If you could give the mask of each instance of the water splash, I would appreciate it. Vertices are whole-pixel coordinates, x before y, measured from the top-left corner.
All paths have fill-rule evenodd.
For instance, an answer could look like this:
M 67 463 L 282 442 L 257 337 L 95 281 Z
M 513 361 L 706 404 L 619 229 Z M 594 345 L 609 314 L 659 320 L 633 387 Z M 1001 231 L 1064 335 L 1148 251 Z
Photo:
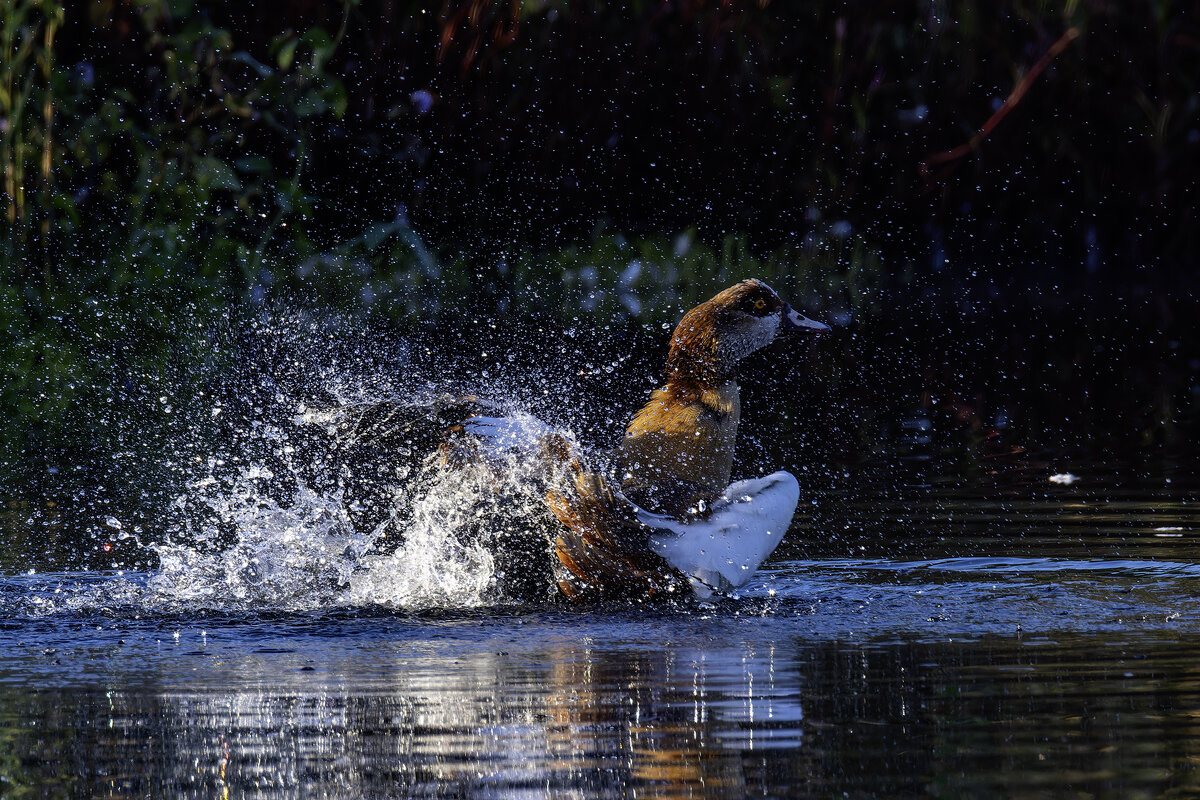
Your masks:
M 555 593 L 547 566 L 557 525 L 542 500 L 550 486 L 537 467 L 541 455 L 534 417 L 553 422 L 555 431 L 580 431 L 576 449 L 598 464 L 605 445 L 617 439 L 626 409 L 614 409 L 612 398 L 628 391 L 628 376 L 616 369 L 630 357 L 629 330 L 503 326 L 470 319 L 450 330 L 400 333 L 353 319 L 278 308 L 249 318 L 212 320 L 220 357 L 206 361 L 193 388 L 154 393 L 154 410 L 165 397 L 173 409 L 168 430 L 151 416 L 125 431 L 124 470 L 112 480 L 113 495 L 134 500 L 122 506 L 102 501 L 80 516 L 85 535 L 74 561 L 115 578 L 98 590 L 80 584 L 76 593 L 58 578 L 31 614 L 90 610 L 105 614 L 277 611 L 377 607 L 401 609 L 454 608 L 544 600 Z M 472 394 L 494 401 L 496 417 L 531 421 L 512 442 L 502 440 L 521 426 L 479 432 L 491 454 L 480 468 L 444 470 L 429 441 L 391 442 L 384 448 L 354 441 L 328 421 L 356 408 L 382 402 L 417 410 L 446 395 Z M 58 569 L 59 561 L 31 561 L 33 570 Z M 599 353 L 626 353 L 603 360 Z
M 262 607 L 300 609 L 332 604 L 375 537 L 355 532 L 337 493 L 327 497 L 300 484 L 291 502 L 284 504 L 271 497 L 267 485 L 276 475 L 256 465 L 237 477 L 228 490 L 214 477 L 195 482 L 187 495 L 176 501 L 180 507 L 193 507 L 198 503 L 206 504 L 210 514 L 190 527 L 199 528 L 184 542 L 172 538 L 150 547 L 160 559 L 160 569 L 151 578 L 147 587 L 150 597 L 160 602 L 205 607 Z
M 339 480 L 323 490 L 309 484 L 314 463 L 301 460 L 312 450 L 292 443 L 309 435 L 308 426 L 337 413 L 337 408 L 321 417 L 297 415 L 292 428 L 258 425 L 259 436 L 273 440 L 286 457 L 272 468 L 256 463 L 223 480 L 215 461 L 211 473 L 192 483 L 176 504 L 182 524 L 180 534 L 152 547 L 161 565 L 147 583 L 147 600 L 158 605 L 214 608 L 305 610 L 334 607 L 461 608 L 529 598 L 530 586 L 550 587 L 544 563 L 552 547 L 543 498 L 546 487 L 538 466 L 538 443 L 526 437 L 489 450 L 485 460 L 449 467 L 436 451 L 419 458 L 417 446 L 371 474 L 376 481 L 383 472 L 391 479 L 369 487 L 369 510 L 350 484 L 357 479 L 348 463 L 334 464 Z M 292 488 L 285 499 L 279 498 L 281 484 Z M 424 404 L 413 402 L 409 407 L 423 413 Z M 328 467 L 324 453 L 315 464 Z M 532 555 L 526 564 L 514 559 Z
M 526 396 L 543 397 L 549 381 L 541 381 L 534 392 L 506 375 L 414 360 L 433 349 L 401 343 L 383 352 L 370 339 L 348 345 L 345 327 L 314 337 L 310 318 L 262 320 L 254 326 L 254 352 L 246 372 L 215 402 L 220 411 L 199 416 L 226 425 L 226 435 L 194 469 L 169 511 L 166 532 L 144 546 L 157 562 L 142 589 L 141 605 L 157 609 L 266 610 L 297 611 L 336 608 L 465 608 L 513 602 L 543 601 L 553 595 L 551 563 L 554 522 L 543 500 L 549 486 L 540 461 L 539 427 Z M 437 449 L 445 425 L 435 417 L 432 402 L 447 392 L 489 395 L 513 427 L 483 431 L 486 458 L 448 465 Z M 421 431 L 435 436 L 392 437 L 381 444 L 360 441 L 362 431 L 338 423 L 348 415 L 380 403 L 403 414 L 429 417 Z M 434 386 L 424 377 L 467 375 L 468 384 Z

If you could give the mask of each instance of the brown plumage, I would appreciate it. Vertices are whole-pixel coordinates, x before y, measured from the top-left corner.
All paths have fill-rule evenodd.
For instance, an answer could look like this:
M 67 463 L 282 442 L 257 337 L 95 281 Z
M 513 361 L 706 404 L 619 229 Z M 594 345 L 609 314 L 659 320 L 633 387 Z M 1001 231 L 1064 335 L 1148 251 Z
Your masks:
M 545 496 L 548 507 L 564 527 L 555 541 L 555 553 L 560 565 L 557 574 L 557 583 L 564 596 L 575 602 L 593 602 L 605 599 L 628 598 L 647 598 L 684 594 L 688 587 L 687 578 L 648 548 L 647 538 L 651 530 L 637 520 L 630 505 L 614 495 L 605 479 L 598 474 L 585 471 L 576 462 L 571 493 L 552 491 Z
M 757 340 L 748 343 L 755 321 L 777 316 L 785 305 L 772 289 L 760 281 L 752 279 L 736 284 L 687 312 L 673 332 L 665 369 L 669 382 L 691 378 L 707 383 L 729 377 L 741 358 L 769 342 L 773 334 L 764 342 Z
M 733 376 L 737 363 L 746 355 L 770 342 L 779 326 L 778 319 L 784 304 L 770 288 L 756 280 L 738 283 L 688 312 L 674 331 L 666 364 L 667 385 L 652 394 L 650 400 L 634 417 L 618 450 L 625 493 L 641 506 L 674 516 L 703 511 L 729 485 L 740 414 L 739 388 Z
M 733 375 L 741 358 L 771 342 L 786 319 L 801 319 L 765 283 L 747 279 L 687 312 L 673 333 L 665 368 L 667 381 L 634 416 L 617 451 L 622 493 L 642 508 L 680 518 L 705 515 L 730 482 L 740 409 L 739 389 Z M 618 596 L 646 597 L 674 592 L 687 585 L 685 576 L 647 548 L 649 529 L 638 521 L 630 504 L 615 496 L 603 477 L 583 470 L 576 460 L 571 490 L 547 494 L 547 504 L 566 530 L 558 538 L 555 550 L 561 565 L 558 582 L 563 593 L 573 601 Z
M 735 381 L 725 380 L 716 385 L 689 378 L 674 380 L 652 393 L 650 400 L 633 418 L 618 449 L 618 455 L 624 491 L 633 501 L 646 508 L 675 516 L 682 516 L 690 510 L 694 513 L 717 497 L 729 483 L 740 414 L 739 392 Z

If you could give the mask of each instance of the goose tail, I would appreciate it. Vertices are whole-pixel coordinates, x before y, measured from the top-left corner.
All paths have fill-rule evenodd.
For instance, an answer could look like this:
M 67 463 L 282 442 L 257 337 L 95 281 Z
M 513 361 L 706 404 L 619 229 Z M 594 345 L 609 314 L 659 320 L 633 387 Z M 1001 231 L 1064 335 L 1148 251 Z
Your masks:
M 652 551 L 649 545 L 650 528 L 639 522 L 630 503 L 612 490 L 603 476 L 583 469 L 577 460 L 571 464 L 572 484 L 568 491 L 549 491 L 545 499 L 550 510 L 563 526 L 555 542 L 555 554 L 558 560 L 557 583 L 564 596 L 573 602 L 586 603 L 617 599 L 656 598 L 685 595 L 689 586 L 685 576 Z

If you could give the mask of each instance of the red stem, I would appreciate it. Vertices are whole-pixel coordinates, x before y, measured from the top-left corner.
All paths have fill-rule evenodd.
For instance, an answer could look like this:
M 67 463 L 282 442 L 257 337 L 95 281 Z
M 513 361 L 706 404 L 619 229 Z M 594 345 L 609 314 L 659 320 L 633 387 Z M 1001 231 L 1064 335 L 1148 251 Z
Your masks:
M 983 141 L 1009 112 L 1020 102 L 1034 82 L 1049 65 L 1080 33 L 1078 28 L 1073 27 L 1067 29 L 1060 37 L 1020 80 L 1001 106 L 967 142 L 949 150 L 930 155 L 917 166 L 924 183 L 924 191 L 928 192 L 935 183 L 947 177 L 952 172 L 958 161 L 977 149 Z M 945 165 L 935 176 L 933 168 L 940 165 Z

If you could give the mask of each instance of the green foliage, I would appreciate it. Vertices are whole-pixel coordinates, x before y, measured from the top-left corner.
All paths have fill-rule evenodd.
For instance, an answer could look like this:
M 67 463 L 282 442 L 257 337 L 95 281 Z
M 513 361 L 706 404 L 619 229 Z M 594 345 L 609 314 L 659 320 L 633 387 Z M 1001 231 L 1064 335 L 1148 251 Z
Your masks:
M 10 258 L 28 244 L 34 223 L 39 223 L 43 237 L 49 232 L 48 208 L 62 199 L 55 196 L 50 174 L 54 156 L 53 132 L 54 91 L 56 80 L 54 57 L 55 37 L 64 20 L 63 4 L 41 0 L 1 0 L 0 6 L 0 163 L 3 179 L 4 222 L 7 229 L 5 252 Z M 40 188 L 39 201 L 31 214 L 30 201 L 36 192 Z
M 403 216 L 389 223 L 372 224 L 360 235 L 302 262 L 298 269 L 308 285 L 304 300 L 351 315 L 383 317 L 401 323 L 454 321 L 467 301 L 475 314 L 552 317 L 568 323 L 583 317 L 599 321 L 640 322 L 670 319 L 733 282 L 752 277 L 763 279 L 795 303 L 846 319 L 876 315 L 884 278 L 879 255 L 861 236 L 835 231 L 809 237 L 804 244 L 782 246 L 766 253 L 757 252 L 744 234 L 729 235 L 714 246 L 701 241 L 693 228 L 671 236 L 630 237 L 601 228 L 587 241 L 548 251 L 521 250 L 512 256 L 483 260 L 468 250 L 428 247 Z
M 313 199 L 303 186 L 317 120 L 341 117 L 347 105 L 344 85 L 324 67 L 340 42 L 321 29 L 279 36 L 270 48 L 274 58 L 265 63 L 235 45 L 232 32 L 213 25 L 205 14 L 186 14 L 187 8 L 159 1 L 145 6 L 135 20 L 143 27 L 146 82 L 110 83 L 60 69 L 51 82 L 63 85 L 58 93 L 23 72 L 23 88 L 10 105 L 39 92 L 57 105 L 52 181 L 55 193 L 45 195 L 36 214 L 53 224 L 38 245 L 49 259 L 107 258 L 140 270 L 147 260 L 168 264 L 172 284 L 180 278 L 193 291 L 237 297 L 253 284 L 264 258 L 274 249 L 285 248 L 292 254 L 312 251 L 308 221 L 313 217 Z M 17 16 L 11 9 L 23 3 L 10 3 L 9 39 L 29 43 L 44 40 L 52 17 Z M 23 239 L 22 227 L 10 224 L 0 230 L 6 241 L 9 264 L 26 261 L 38 250 Z M 48 137 L 30 126 L 7 126 L 8 150 L 28 152 Z M 109 277 L 94 270 L 83 278 L 105 283 Z
M 142 416 L 148 438 L 165 431 L 160 391 L 186 396 L 200 385 L 187 368 L 205 360 L 195 335 L 229 306 L 276 282 L 270 270 L 316 249 L 310 238 L 313 201 L 303 184 L 316 120 L 339 117 L 347 107 L 344 86 L 324 68 L 339 42 L 321 29 L 280 37 L 271 47 L 276 57 L 266 65 L 233 45 L 233 36 L 182 4 L 157 2 L 146 5 L 137 19 L 143 28 L 149 85 L 100 83 L 68 70 L 35 70 L 34 65 L 51 64 L 54 28 L 62 22 L 62 5 L 4 0 L 0 5 L 2 62 L 3 164 L 13 189 L 5 193 L 9 215 L 0 224 L 0 321 L 8 335 L 0 346 L 0 408 L 10 422 L 0 434 L 0 471 L 56 469 L 61 459 L 80 459 L 100 441 L 110 454 L 119 436 L 116 428 Z M 31 171 L 32 155 L 48 146 L 53 169 Z M 27 109 L 52 106 L 56 113 L 33 119 Z
M 715 248 L 698 240 L 694 229 L 673 237 L 655 236 L 630 240 L 619 234 L 600 233 L 587 244 L 570 246 L 559 252 L 522 255 L 512 266 L 512 283 L 526 289 L 516 294 L 514 303 L 517 313 L 544 313 L 548 307 L 570 317 L 581 313 L 601 319 L 669 320 L 726 286 L 749 277 L 759 277 L 796 302 L 829 311 L 838 310 L 855 315 L 872 313 L 882 279 L 877 256 L 858 238 L 824 247 L 783 246 L 765 255 L 756 254 L 744 235 L 728 235 Z
M 107 3 L 0 0 L 0 325 L 0 410 L 10 421 L 0 434 L 0 461 L 5 465 L 67 463 L 117 435 L 89 424 L 122 416 L 163 437 L 170 428 L 158 397 L 201 391 L 213 320 L 272 298 L 408 323 L 447 320 L 462 312 L 663 321 L 735 279 L 760 276 L 798 304 L 823 314 L 862 319 L 877 313 L 881 291 L 930 254 L 912 245 L 959 233 L 959 241 L 1008 242 L 1059 247 L 1055 260 L 1078 272 L 1089 247 L 1188 254 L 1199 229 L 1190 211 L 1200 90 L 1195 49 L 1179 23 L 1184 3 L 1022 2 L 992 8 L 964 2 L 842 6 L 823 4 L 448 2 L 436 14 L 415 0 L 380 6 L 345 0 L 282 6 L 270 16 L 243 4 L 171 0 Z M 1084 31 L 988 140 L 935 194 L 924 193 L 915 169 L 922 158 L 966 141 L 1068 25 Z M 1012 280 L 1038 283 L 1048 271 L 1040 260 Z

